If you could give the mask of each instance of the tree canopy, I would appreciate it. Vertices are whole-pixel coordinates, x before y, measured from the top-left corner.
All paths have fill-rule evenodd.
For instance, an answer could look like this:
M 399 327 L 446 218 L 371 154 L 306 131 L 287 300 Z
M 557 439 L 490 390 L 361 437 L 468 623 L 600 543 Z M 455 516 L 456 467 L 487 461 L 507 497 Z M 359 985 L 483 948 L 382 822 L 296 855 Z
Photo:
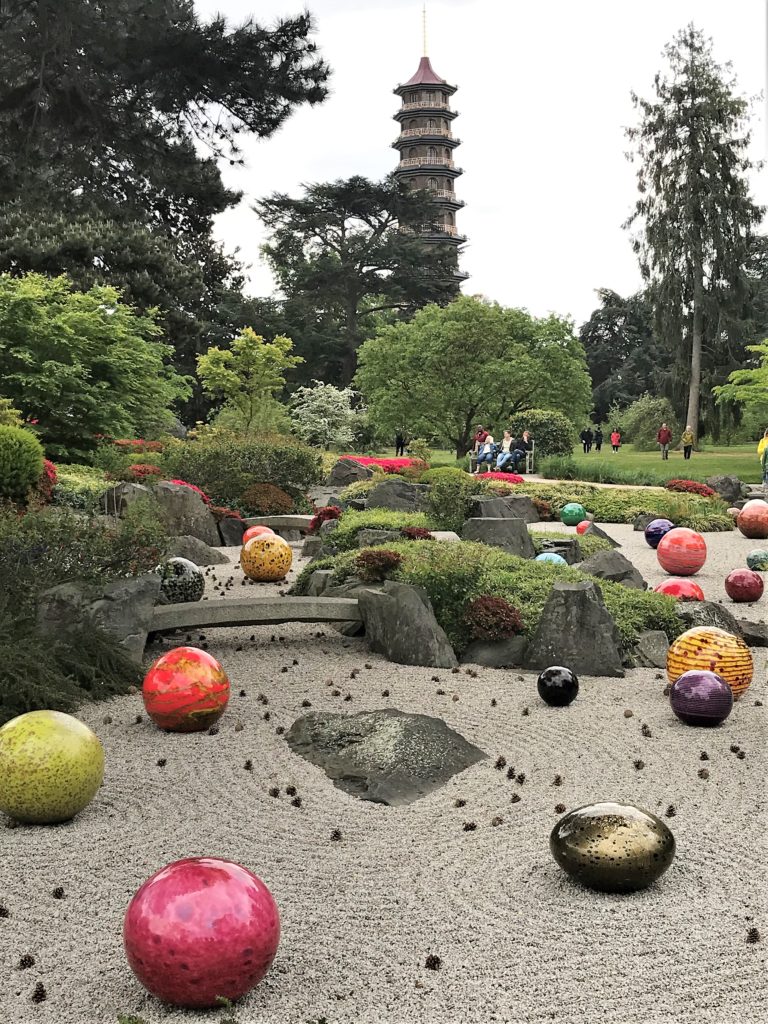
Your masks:
M 501 431 L 512 413 L 535 407 L 563 412 L 574 424 L 584 419 L 591 407 L 591 388 L 583 350 L 570 322 L 553 315 L 539 320 L 525 311 L 463 296 L 445 307 L 431 305 L 419 311 L 410 322 L 386 326 L 360 348 L 356 384 L 364 397 L 373 423 L 391 433 L 405 425 L 410 434 L 444 438 L 454 446 L 460 457 L 469 449 L 476 424 L 483 423 Z
M 357 348 L 366 337 L 371 337 L 379 323 L 374 314 L 409 315 L 426 303 L 450 300 L 456 294 L 455 251 L 451 245 L 428 245 L 416 234 L 399 229 L 432 220 L 435 210 L 428 192 L 410 190 L 391 176 L 379 184 L 357 175 L 351 179 L 307 186 L 299 199 L 278 192 L 258 202 L 255 208 L 272 235 L 263 249 L 286 300 L 286 314 L 303 319 L 306 330 L 296 332 L 297 350 L 306 358 L 306 374 L 335 383 L 349 384 L 354 374 Z
M 641 229 L 633 241 L 654 307 L 659 342 L 675 353 L 679 378 L 688 381 L 687 421 L 698 433 L 702 377 L 731 360 L 730 335 L 723 322 L 738 317 L 750 288 L 747 270 L 755 229 L 763 212 L 750 198 L 747 175 L 752 166 L 749 155 L 748 102 L 736 94 L 730 68 L 716 64 L 711 41 L 691 24 L 665 48 L 668 70 L 655 78 L 655 99 L 633 98 L 640 112 L 639 124 L 628 131 L 638 163 L 639 198 L 627 226 L 635 224 Z
M 75 290 L 67 277 L 50 278 L 34 273 L 18 279 L 0 274 L 0 377 L 5 395 L 34 425 L 52 458 L 81 459 L 96 447 L 99 435 L 142 436 L 160 430 L 172 421 L 169 406 L 189 393 L 188 383 L 169 366 L 170 348 L 158 340 L 162 333 L 152 313 L 139 314 L 122 302 L 116 289 L 98 285 L 85 292 Z

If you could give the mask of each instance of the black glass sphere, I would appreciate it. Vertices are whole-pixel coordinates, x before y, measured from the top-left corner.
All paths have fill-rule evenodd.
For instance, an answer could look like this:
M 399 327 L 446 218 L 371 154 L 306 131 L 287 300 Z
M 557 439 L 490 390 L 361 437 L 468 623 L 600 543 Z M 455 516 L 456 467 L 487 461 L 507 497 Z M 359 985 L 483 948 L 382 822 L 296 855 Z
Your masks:
M 538 693 L 544 702 L 553 707 L 561 707 L 569 705 L 577 696 L 579 688 L 578 676 L 568 668 L 560 666 L 550 666 L 541 673 L 537 680 Z

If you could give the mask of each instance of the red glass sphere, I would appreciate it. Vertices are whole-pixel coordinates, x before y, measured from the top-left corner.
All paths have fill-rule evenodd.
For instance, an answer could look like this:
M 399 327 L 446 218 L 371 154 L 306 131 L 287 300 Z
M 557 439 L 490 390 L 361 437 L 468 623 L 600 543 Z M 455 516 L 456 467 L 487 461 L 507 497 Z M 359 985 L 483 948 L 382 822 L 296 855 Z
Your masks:
M 768 503 L 758 499 L 755 499 L 746 503 L 737 517 L 736 524 L 741 533 L 747 538 L 756 539 L 768 539 Z
M 219 1005 L 219 997 L 236 1000 L 263 980 L 276 954 L 280 935 L 279 913 L 270 891 L 258 877 L 234 862 L 213 858 L 190 858 L 169 864 L 146 881 L 132 898 L 124 918 L 123 938 L 129 964 L 141 983 L 153 994 L 165 1002 L 181 1007 L 204 1008 Z
M 759 600 L 763 593 L 764 587 L 763 580 L 760 574 L 752 570 L 740 568 L 732 571 L 725 579 L 725 589 L 727 594 L 734 602 L 749 603 Z
M 179 732 L 191 732 L 206 729 L 218 720 L 225 710 L 230 694 L 229 681 L 220 664 L 208 653 L 198 648 L 185 646 L 173 649 L 155 661 L 144 679 L 142 694 L 146 711 L 158 727 Z
M 243 535 L 242 542 L 243 545 L 254 537 L 274 535 L 274 531 L 269 527 L 261 525 L 256 525 L 246 529 Z
M 592 520 L 584 520 L 577 524 L 576 529 L 577 534 L 582 535 L 587 531 L 592 524 Z
M 706 544 L 703 537 L 698 533 L 690 529 L 682 527 L 675 527 L 663 536 L 656 549 L 659 563 L 664 570 L 672 575 L 687 576 L 692 575 L 701 569 L 706 560 L 707 552 Z
M 696 583 L 689 579 L 676 579 L 672 578 L 661 582 L 654 588 L 654 592 L 665 594 L 678 600 L 687 601 L 704 601 L 705 597 L 702 588 Z

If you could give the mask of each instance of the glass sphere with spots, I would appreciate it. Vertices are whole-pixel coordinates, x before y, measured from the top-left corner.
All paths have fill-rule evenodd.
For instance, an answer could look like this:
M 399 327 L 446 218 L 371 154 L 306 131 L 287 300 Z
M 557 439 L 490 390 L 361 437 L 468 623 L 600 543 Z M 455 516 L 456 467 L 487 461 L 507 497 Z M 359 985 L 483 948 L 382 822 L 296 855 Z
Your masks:
M 196 602 L 202 599 L 205 588 L 205 579 L 203 571 L 193 562 L 182 557 L 171 557 L 161 564 L 154 570 L 161 576 L 160 603 L 169 604 Z
M 240 558 L 240 565 L 246 577 L 255 582 L 265 582 L 282 580 L 290 570 L 292 563 L 292 550 L 289 544 L 280 536 L 255 536 L 242 547 Z

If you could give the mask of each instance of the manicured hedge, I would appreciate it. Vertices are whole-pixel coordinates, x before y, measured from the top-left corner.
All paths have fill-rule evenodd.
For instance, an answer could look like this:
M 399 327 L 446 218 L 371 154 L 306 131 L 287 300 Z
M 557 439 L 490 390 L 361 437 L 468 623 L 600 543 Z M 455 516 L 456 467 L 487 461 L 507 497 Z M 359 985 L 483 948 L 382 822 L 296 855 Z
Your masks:
M 430 529 L 434 528 L 429 519 L 424 513 L 397 512 L 384 509 L 372 509 L 363 511 L 349 510 L 343 514 L 336 529 L 332 535 L 332 542 L 341 552 L 357 548 L 357 534 L 364 529 L 387 530 L 399 530 L 404 527 L 409 526 Z
M 415 543 L 406 542 L 386 546 L 401 555 L 402 563 L 391 578 L 423 587 L 430 598 L 438 621 L 457 650 L 462 651 L 470 641 L 464 617 L 468 603 L 483 595 L 502 597 L 521 612 L 524 632 L 530 635 L 535 628 L 554 581 L 565 580 L 574 582 L 588 578 L 576 569 L 518 558 L 480 543 L 454 542 Z M 625 654 L 630 652 L 640 632 L 647 629 L 661 629 L 672 639 L 682 631 L 681 621 L 676 614 L 674 599 L 653 592 L 630 589 L 601 579 L 600 586 L 607 606 L 617 624 Z M 355 574 L 355 562 L 358 552 L 349 551 L 330 559 L 318 560 L 305 568 L 294 585 L 292 593 L 303 594 L 312 571 L 322 568 L 333 568 L 333 583 L 341 583 Z

